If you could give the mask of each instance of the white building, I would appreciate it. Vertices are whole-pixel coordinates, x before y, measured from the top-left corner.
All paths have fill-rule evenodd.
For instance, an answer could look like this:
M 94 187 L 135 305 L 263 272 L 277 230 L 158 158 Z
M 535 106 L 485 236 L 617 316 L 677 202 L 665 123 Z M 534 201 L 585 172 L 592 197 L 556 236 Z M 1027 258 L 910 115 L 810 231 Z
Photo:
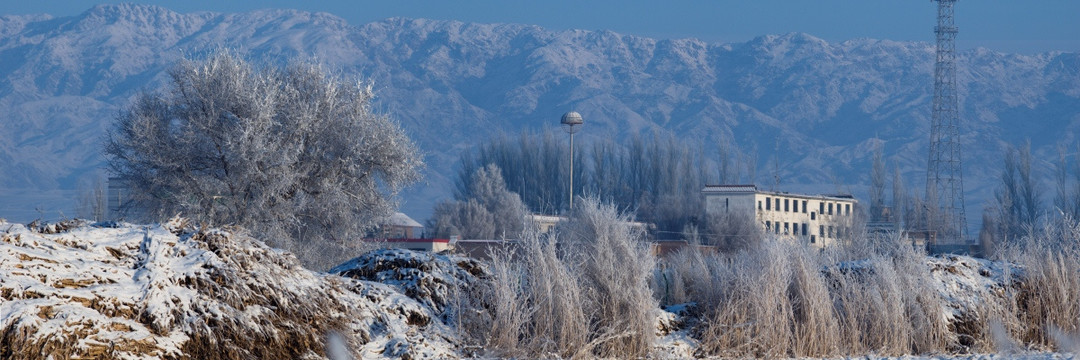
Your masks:
M 703 191 L 706 216 L 734 213 L 752 214 L 766 234 L 793 238 L 818 247 L 824 247 L 851 236 L 857 201 L 851 195 L 808 195 L 758 190 L 755 185 L 707 185 Z

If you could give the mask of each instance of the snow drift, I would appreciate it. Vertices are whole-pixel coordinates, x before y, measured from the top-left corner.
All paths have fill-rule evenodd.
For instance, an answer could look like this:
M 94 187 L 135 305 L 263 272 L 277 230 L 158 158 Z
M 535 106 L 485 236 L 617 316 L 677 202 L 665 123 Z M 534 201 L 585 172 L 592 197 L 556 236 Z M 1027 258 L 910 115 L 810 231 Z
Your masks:
M 184 219 L 174 219 L 166 224 L 145 226 L 127 224 L 72 222 L 47 226 L 25 226 L 0 221 L 0 344 L 0 358 L 19 359 L 89 357 L 94 358 L 324 358 L 329 355 L 363 358 L 456 358 L 456 334 L 440 322 L 424 320 L 434 318 L 432 310 L 388 285 L 317 273 L 304 269 L 292 254 L 273 249 L 237 229 L 202 229 L 188 225 Z

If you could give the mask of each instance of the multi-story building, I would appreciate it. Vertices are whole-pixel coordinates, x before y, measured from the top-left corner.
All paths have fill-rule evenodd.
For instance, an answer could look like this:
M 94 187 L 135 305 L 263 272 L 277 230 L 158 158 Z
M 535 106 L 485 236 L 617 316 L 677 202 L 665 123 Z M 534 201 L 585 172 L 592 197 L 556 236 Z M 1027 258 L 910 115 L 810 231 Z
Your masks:
M 857 201 L 851 195 L 808 195 L 759 190 L 755 185 L 707 185 L 703 191 L 706 216 L 715 216 L 729 214 L 752 214 L 754 220 L 758 222 L 766 235 L 790 237 L 818 247 L 824 247 L 851 236 Z

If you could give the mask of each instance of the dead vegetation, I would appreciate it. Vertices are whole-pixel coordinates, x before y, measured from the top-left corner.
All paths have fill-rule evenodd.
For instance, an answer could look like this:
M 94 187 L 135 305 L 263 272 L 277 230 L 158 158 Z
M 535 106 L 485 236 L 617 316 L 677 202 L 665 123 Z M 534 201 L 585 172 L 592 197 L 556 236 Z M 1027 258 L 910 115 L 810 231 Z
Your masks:
M 784 239 L 767 239 L 736 253 L 707 254 L 691 248 L 662 262 L 654 287 L 663 303 L 694 302 L 701 311 L 694 335 L 700 342 L 698 355 L 729 357 L 827 357 L 866 354 L 887 355 L 988 353 L 1013 350 L 1060 351 L 1069 345 L 1053 334 L 1080 334 L 1080 241 L 1080 228 L 1064 227 L 1024 240 L 1023 245 L 1002 250 L 996 262 L 956 256 L 929 257 L 898 239 L 883 237 L 858 241 L 822 252 Z
M 588 358 L 640 358 L 649 354 L 655 341 L 659 308 L 649 286 L 655 261 L 644 240 L 611 205 L 603 205 L 594 199 L 587 199 L 567 225 L 552 233 L 544 234 L 529 231 L 525 234 L 516 253 L 493 253 L 491 265 L 492 281 L 484 290 L 482 305 L 472 310 L 481 314 L 462 326 L 468 337 L 477 340 L 488 352 L 486 356 Z

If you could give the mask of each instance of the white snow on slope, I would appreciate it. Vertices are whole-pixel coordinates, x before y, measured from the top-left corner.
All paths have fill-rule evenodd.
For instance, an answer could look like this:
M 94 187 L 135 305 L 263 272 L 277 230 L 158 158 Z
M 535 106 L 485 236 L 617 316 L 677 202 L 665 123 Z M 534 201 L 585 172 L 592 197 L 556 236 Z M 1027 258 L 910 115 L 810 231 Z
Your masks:
M 431 310 L 387 285 L 317 273 L 302 268 L 292 255 L 270 248 L 244 234 L 221 230 L 195 231 L 178 220 L 167 224 L 150 226 L 71 223 L 72 229 L 52 228 L 49 235 L 22 225 L 0 222 L 0 335 L 5 345 L 0 351 L 2 358 L 38 358 L 53 357 L 168 358 L 205 352 L 255 358 L 323 358 L 326 339 L 335 332 L 356 358 L 457 358 L 455 333 L 433 319 Z

